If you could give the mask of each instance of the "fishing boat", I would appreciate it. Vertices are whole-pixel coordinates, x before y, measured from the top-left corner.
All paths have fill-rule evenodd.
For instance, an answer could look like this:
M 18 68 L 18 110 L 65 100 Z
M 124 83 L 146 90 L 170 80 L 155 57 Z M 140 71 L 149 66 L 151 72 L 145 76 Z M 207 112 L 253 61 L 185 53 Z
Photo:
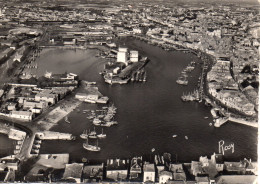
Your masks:
M 88 99 L 88 98 L 84 100 L 85 102 L 92 103 L 96 103 L 96 101 L 91 99 Z
M 97 138 L 97 134 L 95 130 L 95 126 L 93 131 L 92 131 L 88 134 L 88 138 L 96 139 Z
M 95 139 L 99 138 L 96 136 L 98 135 L 89 135 L 88 138 Z
M 103 127 L 102 129 L 102 133 L 97 135 L 98 138 L 105 138 L 106 136 L 107 135 L 103 133 Z
M 88 137 L 87 130 L 84 130 L 82 134 L 79 136 L 83 139 L 87 139 Z
M 106 123 L 113 125 L 117 125 L 119 123 L 116 121 L 110 121 Z
M 101 97 L 95 102 L 105 104 L 108 102 L 109 98 L 105 96 Z
M 145 71 L 144 73 L 143 82 L 146 82 L 147 75 Z
M 185 76 L 180 76 L 182 77 L 179 77 L 176 81 L 177 84 L 184 85 L 188 85 L 188 81 Z
M 69 122 L 67 115 L 64 120 L 65 120 L 65 122 L 70 124 L 70 120 Z
M 174 138 L 175 138 L 178 136 L 176 135 L 171 136 Z
M 96 151 L 96 152 L 101 150 L 100 146 L 99 148 L 98 146 L 98 142 L 97 140 L 97 145 L 91 145 L 88 143 L 88 139 L 87 138 L 86 143 L 83 143 L 83 148 L 89 151 Z
M 101 120 L 97 118 L 94 118 L 93 123 L 94 125 L 98 125 L 97 126 L 101 124 Z
M 143 69 L 140 71 L 139 82 L 142 82 L 143 81 L 144 71 Z
M 131 81 L 134 81 L 135 79 L 135 74 L 136 73 L 132 74 Z
M 100 126 L 109 127 L 111 127 L 113 124 L 109 122 L 103 122 L 105 123 L 101 123 Z
M 139 72 L 138 70 L 135 77 L 135 81 L 139 81 L 140 70 Z
M 87 134 L 91 136 L 96 135 L 95 127 L 94 126 L 94 130 L 89 133 L 90 134 Z
M 93 116 L 88 116 L 87 119 L 93 119 L 95 117 Z

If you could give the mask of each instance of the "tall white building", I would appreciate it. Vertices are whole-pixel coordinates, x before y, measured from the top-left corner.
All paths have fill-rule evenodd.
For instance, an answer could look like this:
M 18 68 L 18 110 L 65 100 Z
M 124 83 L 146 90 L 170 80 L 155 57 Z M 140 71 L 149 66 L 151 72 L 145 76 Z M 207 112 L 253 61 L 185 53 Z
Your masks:
M 143 166 L 143 182 L 150 182 L 148 183 L 152 182 L 155 182 L 155 169 L 154 164 L 151 164 L 147 162 L 145 162 Z
M 130 52 L 130 61 L 133 62 L 138 62 L 138 51 L 133 50 L 131 51 Z
M 127 65 L 128 65 L 127 56 L 128 56 L 127 53 L 127 48 L 119 48 L 117 55 L 117 62 L 122 62 L 126 64 Z

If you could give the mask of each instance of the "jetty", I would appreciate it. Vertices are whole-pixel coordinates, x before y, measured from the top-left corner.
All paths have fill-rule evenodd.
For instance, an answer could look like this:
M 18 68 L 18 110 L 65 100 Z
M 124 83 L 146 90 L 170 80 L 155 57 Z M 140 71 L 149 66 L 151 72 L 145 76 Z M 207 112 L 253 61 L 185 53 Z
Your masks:
M 249 126 L 256 128 L 258 128 L 258 122 L 256 121 L 252 121 L 246 120 L 242 118 L 237 118 L 233 117 L 229 116 L 231 117 L 227 117 L 217 118 L 215 121 L 214 126 L 218 128 L 219 127 L 223 125 L 224 124 L 229 121 L 235 123 L 241 124 Z

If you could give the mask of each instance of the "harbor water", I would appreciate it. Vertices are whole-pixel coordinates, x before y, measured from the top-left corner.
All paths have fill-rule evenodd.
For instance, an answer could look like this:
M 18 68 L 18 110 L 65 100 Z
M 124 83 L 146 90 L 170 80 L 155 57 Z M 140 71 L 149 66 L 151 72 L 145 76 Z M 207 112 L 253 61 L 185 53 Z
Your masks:
M 0 157 L 6 156 L 8 155 L 12 155 L 14 150 L 16 141 L 9 139 L 7 135 L 3 134 L 0 134 Z
M 43 141 L 41 149 L 41 153 L 69 153 L 72 162 L 80 162 L 82 158 L 86 158 L 90 160 L 104 160 L 108 158 L 129 158 L 135 156 L 144 156 L 149 159 L 153 154 L 168 152 L 172 154 L 174 159 L 180 162 L 185 161 L 198 160 L 200 156 L 209 156 L 215 152 L 219 152 L 219 142 L 224 143 L 225 147 L 234 144 L 234 152 L 230 150 L 225 151 L 225 158 L 229 160 L 239 160 L 245 158 L 250 158 L 257 161 L 257 129 L 229 122 L 219 128 L 208 125 L 213 122 L 210 112 L 210 107 L 205 106 L 204 103 L 192 102 L 182 102 L 180 98 L 183 93 L 193 92 L 196 88 L 201 69 L 201 65 L 197 64 L 195 70 L 191 72 L 188 78 L 189 84 L 186 86 L 177 85 L 176 81 L 183 69 L 192 61 L 201 62 L 195 55 L 187 53 L 172 51 L 165 51 L 160 48 L 132 38 L 124 38 L 118 42 L 131 49 L 138 50 L 140 54 L 149 58 L 150 62 L 146 65 L 145 69 L 147 73 L 147 82 L 130 82 L 125 85 L 113 84 L 112 86 L 105 83 L 99 72 L 104 69 L 105 60 L 94 56 L 99 52 L 96 50 L 70 50 L 50 48 L 43 50 L 37 59 L 38 65 L 38 76 L 42 75 L 47 71 L 55 73 L 72 72 L 78 74 L 81 79 L 89 81 L 96 81 L 100 91 L 103 95 L 108 96 L 117 108 L 117 112 L 115 119 L 119 124 L 109 128 L 104 128 L 104 133 L 108 135 L 105 139 L 99 140 L 98 144 L 101 148 L 101 152 L 89 152 L 82 147 L 84 140 L 79 137 L 84 129 L 93 130 L 93 126 L 91 122 L 82 111 L 86 109 L 100 109 L 105 105 L 90 104 L 84 103 L 76 110 L 71 113 L 68 117 L 71 123 L 69 124 L 63 120 L 56 126 L 50 130 L 71 133 L 78 138 L 74 141 Z M 101 127 L 96 127 L 97 133 L 101 133 Z M 96 144 L 94 140 L 90 140 L 90 144 Z M 150 152 L 153 147 L 155 152 Z M 174 139 L 172 135 L 178 135 Z M 186 135 L 189 139 L 184 139 Z M 0 147 L 0 152 L 4 151 Z

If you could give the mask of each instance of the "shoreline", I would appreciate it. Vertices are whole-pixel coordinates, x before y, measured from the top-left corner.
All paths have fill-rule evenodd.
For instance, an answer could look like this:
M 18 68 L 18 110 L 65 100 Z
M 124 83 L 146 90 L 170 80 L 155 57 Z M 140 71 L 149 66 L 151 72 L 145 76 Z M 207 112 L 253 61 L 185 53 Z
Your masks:
M 212 99 L 214 101 L 218 101 L 217 99 L 212 96 L 208 93 L 208 83 L 206 79 L 208 73 L 214 65 L 215 64 L 214 61 L 216 58 L 216 57 L 210 54 L 204 52 L 200 50 L 195 50 L 198 51 L 200 56 L 199 57 L 197 52 L 197 57 L 200 58 L 204 64 L 206 60 L 202 57 L 200 57 L 204 55 L 204 57 L 206 56 L 209 62 L 208 64 L 208 68 L 205 75 L 203 77 L 203 88 L 202 90 L 204 94 L 202 95 L 204 96 L 203 99 L 208 98 Z M 170 47 L 170 43 L 166 43 L 162 44 L 158 43 L 156 44 L 149 40 L 149 38 L 145 38 L 141 36 L 135 35 L 134 35 L 129 36 L 142 41 L 143 41 L 150 45 L 157 46 L 167 51 L 168 50 L 164 48 L 168 48 L 166 46 L 168 46 Z M 256 128 L 259 126 L 257 125 L 251 125 L 251 123 L 243 119 L 244 123 L 240 123 L 242 122 L 238 119 L 248 118 L 246 117 L 253 117 L 244 115 L 242 112 L 237 111 L 238 112 L 232 115 L 239 116 L 241 117 L 236 118 L 232 118 L 233 121 L 232 122 L 241 124 L 249 126 Z M 192 51 L 194 50 L 174 43 L 172 43 L 173 45 L 171 49 L 168 51 L 180 51 L 184 52 L 185 54 L 185 51 L 182 51 L 184 49 L 179 49 L 179 50 L 173 46 L 181 47 L 180 46 L 185 48 L 194 54 Z M 221 103 L 221 105 L 217 107 L 220 107 L 225 108 L 225 112 L 228 107 Z M 156 42 L 155 40 L 152 41 Z M 255 118 L 252 119 L 256 120 Z M 162 45 L 167 45 L 165 46 Z M 236 111 L 235 109 L 233 110 Z

